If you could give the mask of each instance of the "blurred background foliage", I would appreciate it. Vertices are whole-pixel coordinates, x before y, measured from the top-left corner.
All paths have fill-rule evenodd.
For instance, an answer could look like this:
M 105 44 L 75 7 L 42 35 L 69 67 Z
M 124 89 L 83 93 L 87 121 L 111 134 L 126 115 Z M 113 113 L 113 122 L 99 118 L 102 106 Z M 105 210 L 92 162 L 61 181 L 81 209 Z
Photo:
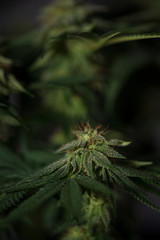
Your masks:
M 2 3 L 0 19 L 2 23 L 0 29 L 1 34 L 0 43 L 0 151 L 1 184 L 9 181 L 5 177 L 5 171 L 9 171 L 14 179 L 14 172 L 19 171 L 20 178 L 29 172 L 56 160 L 59 156 L 53 151 L 62 144 L 72 139 L 72 131 L 78 123 L 88 121 L 94 126 L 100 124 L 114 130 L 108 134 L 113 137 L 132 140 L 132 144 L 128 149 L 127 155 L 131 158 L 159 162 L 160 154 L 160 83 L 159 79 L 160 73 L 160 41 L 156 39 L 139 41 L 117 44 L 110 46 L 103 46 L 103 41 L 89 41 L 96 38 L 98 34 L 122 32 L 131 33 L 159 32 L 160 18 L 160 4 L 159 0 L 101 1 L 88 1 L 62 0 L 45 7 L 38 18 L 38 9 L 45 6 L 43 1 L 16 1 L 17 5 L 8 1 Z M 140 223 L 137 231 L 141 231 L 142 237 L 148 234 L 156 240 L 160 235 L 156 220 L 156 215 L 159 222 L 160 217 L 149 210 L 138 205 L 134 212 L 139 215 Z M 53 205 L 57 207 L 56 198 L 42 210 L 44 224 L 38 222 L 36 226 L 25 238 L 21 233 L 21 239 L 31 238 L 34 232 L 38 234 L 39 224 L 51 229 L 53 228 L 57 212 Z M 152 224 L 146 232 L 146 221 L 141 217 L 141 213 L 154 219 Z M 14 167 L 14 161 L 18 164 L 20 168 Z M 14 240 L 14 231 L 9 231 Z M 23 232 L 25 227 L 21 226 L 20 232 Z M 41 233 L 38 239 L 44 239 Z M 38 217 L 33 215 L 34 222 Z M 124 240 L 128 237 L 122 234 Z M 26 4 L 28 11 L 24 11 Z M 86 41 L 80 41 L 85 37 Z M 53 224 L 49 227 L 51 220 Z

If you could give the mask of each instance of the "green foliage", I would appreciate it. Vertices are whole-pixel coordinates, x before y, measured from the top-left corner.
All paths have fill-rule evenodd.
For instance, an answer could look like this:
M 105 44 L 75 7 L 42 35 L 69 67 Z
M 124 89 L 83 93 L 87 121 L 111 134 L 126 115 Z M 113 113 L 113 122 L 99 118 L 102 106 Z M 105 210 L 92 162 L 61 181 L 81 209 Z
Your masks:
M 20 93 L 20 92 L 24 93 L 29 94 L 25 89 L 16 79 L 12 73 L 10 73 L 13 62 L 9 59 L 1 55 L 0 56 L 0 80 L 1 84 L 0 88 L 0 92 L 2 95 L 6 95 L 6 96 L 12 93 L 16 93 L 14 92 Z
M 44 202 L 57 193 L 62 187 L 64 183 L 64 181 L 59 181 L 61 182 L 52 183 L 48 184 L 42 188 L 29 198 L 22 203 L 16 208 L 5 218 L 4 219 L 4 224 L 14 221 L 20 218 L 29 212 L 37 208 Z
M 84 225 L 82 226 L 75 226 L 69 229 L 67 233 L 63 238 L 62 236 L 62 240 L 75 240 L 73 239 L 80 240 L 84 240 L 82 239 L 87 238 L 89 240 L 95 240 L 95 237 L 91 235 L 91 233 L 87 231 L 87 227 Z
M 0 172 L 0 181 L 1 183 L 5 183 L 9 181 L 9 180 L 14 181 L 18 179 L 18 180 L 23 178 L 28 175 L 31 171 L 30 167 L 25 163 L 22 160 L 19 156 L 4 145 L 0 144 L 0 168 L 4 170 Z
M 123 155 L 124 150 L 119 148 L 128 146 L 131 142 L 120 140 L 117 133 L 115 138 L 108 137 L 108 131 L 102 130 L 100 126 L 93 128 L 88 124 L 82 124 L 73 132 L 76 136 L 75 140 L 71 134 L 71 130 L 77 122 L 91 122 L 93 126 L 100 122 L 105 125 L 107 120 L 113 120 L 114 128 L 123 129 L 115 111 L 115 104 L 125 84 L 132 73 L 147 65 L 152 59 L 156 62 L 156 58 L 147 53 L 149 48 L 142 50 L 141 41 L 135 43 L 132 52 L 123 44 L 118 48 L 117 44 L 134 41 L 160 38 L 160 34 L 145 33 L 145 27 L 143 31 L 134 30 L 134 27 L 127 30 L 118 24 L 116 19 L 112 22 L 105 19 L 106 11 L 104 7 L 83 4 L 79 1 L 74 0 L 58 1 L 43 11 L 41 18 L 41 27 L 30 34 L 6 41 L 0 40 L 0 137 L 1 142 L 0 147 L 0 229 L 5 232 L 9 225 L 17 228 L 16 223 L 20 224 L 21 232 L 21 220 L 28 216 L 34 221 L 35 214 L 42 218 L 43 226 L 38 225 L 38 229 L 52 235 L 64 233 L 62 240 L 80 239 L 97 240 L 105 239 L 110 240 L 114 239 L 114 222 L 118 214 L 116 206 L 119 202 L 118 185 L 136 199 L 155 210 L 160 211 L 159 207 L 152 201 L 150 195 L 160 197 L 160 168 L 153 165 L 152 161 L 131 160 Z M 23 130 L 22 126 L 27 126 Z
M 81 216 L 82 200 L 82 194 L 79 186 L 75 180 L 73 178 L 66 183 L 61 192 L 61 200 L 64 206 L 67 210 L 69 213 L 70 218 L 79 218 Z
M 5 193 L 0 195 L 0 208 L 2 212 L 7 209 L 10 208 L 18 203 L 24 196 L 25 194 L 26 196 L 26 191 L 21 191 L 17 192 L 6 194 Z
M 109 229 L 110 221 L 110 213 L 108 209 L 107 210 L 107 205 L 104 201 L 103 199 L 95 197 L 93 194 L 90 197 L 87 192 L 86 194 L 85 192 L 84 197 L 84 205 L 83 205 L 85 217 L 87 221 L 88 228 L 90 232 L 93 232 L 93 228 L 98 225 L 102 223 L 103 223 L 105 227 L 105 228 L 106 233 Z
M 21 181 L 17 181 L 14 185 L 8 184 L 0 189 L 0 211 L 4 214 L 3 227 L 8 223 L 16 221 L 30 212 L 36 209 L 43 203 L 59 192 L 60 192 L 60 200 L 62 205 L 66 211 L 66 217 L 69 222 L 76 220 L 80 223 L 87 222 L 89 232 L 93 232 L 96 225 L 100 229 L 104 224 L 106 233 L 109 231 L 111 218 L 111 212 L 114 211 L 113 198 L 117 200 L 117 195 L 113 188 L 111 188 L 110 182 L 113 184 L 117 183 L 127 191 L 131 195 L 143 203 L 160 212 L 160 208 L 153 203 L 144 190 L 150 190 L 144 187 L 150 184 L 159 188 L 160 186 L 159 175 L 155 176 L 150 170 L 144 171 L 139 170 L 130 166 L 130 160 L 123 162 L 126 158 L 121 154 L 114 150 L 111 146 L 125 146 L 131 143 L 114 139 L 108 140 L 102 135 L 106 132 L 98 130 L 99 126 L 93 130 L 87 122 L 87 125 L 74 132 L 77 137 L 77 139 L 61 147 L 58 151 L 65 152 L 65 157 L 52 163 L 40 170 L 32 173 L 28 176 L 24 177 Z M 28 195 L 24 201 L 23 198 L 30 189 L 35 189 L 31 196 Z M 137 178 L 143 181 L 143 187 L 136 183 Z M 19 201 L 22 202 L 13 210 L 10 208 L 16 206 Z M 5 216 L 5 210 L 9 210 L 10 210 L 9 214 Z M 152 194 L 159 193 L 156 189 Z M 4 151 L 8 151 L 4 147 Z
M 6 124 L 10 125 L 17 126 L 21 125 L 21 123 L 15 107 L 14 107 L 10 105 L 6 102 L 5 98 L 11 95 L 12 94 L 20 93 L 24 93 L 28 95 L 32 96 L 22 85 L 16 78 L 12 73 L 13 61 L 1 55 L 0 56 L 0 102 L 1 100 L 0 109 L 0 120 L 1 124 L 7 125 Z

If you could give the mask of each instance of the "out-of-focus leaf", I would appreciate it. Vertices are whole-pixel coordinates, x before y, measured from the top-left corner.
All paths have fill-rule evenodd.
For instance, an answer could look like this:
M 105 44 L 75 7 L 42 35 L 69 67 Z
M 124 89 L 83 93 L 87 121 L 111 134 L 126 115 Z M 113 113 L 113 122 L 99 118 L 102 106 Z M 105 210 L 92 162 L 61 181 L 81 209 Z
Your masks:
M 17 126 L 21 125 L 20 121 L 15 117 L 11 114 L 10 113 L 8 110 L 0 108 L 0 121 L 5 124 L 8 124 L 13 126 Z
M 1 55 L 0 56 L 0 67 L 3 66 L 10 66 L 12 64 L 12 60 L 5 57 Z
M 116 36 L 116 37 L 109 40 L 107 44 L 108 45 L 110 45 L 120 43 L 131 41 L 142 40 L 149 39 L 160 38 L 160 34 L 136 34 L 132 35 L 128 35 Z
M 15 77 L 11 74 L 9 74 L 8 79 L 8 86 L 11 90 L 11 91 L 15 92 L 13 91 L 18 92 L 22 92 L 28 95 L 33 96 L 33 95 L 26 90 L 20 83 L 21 82 L 17 81 Z

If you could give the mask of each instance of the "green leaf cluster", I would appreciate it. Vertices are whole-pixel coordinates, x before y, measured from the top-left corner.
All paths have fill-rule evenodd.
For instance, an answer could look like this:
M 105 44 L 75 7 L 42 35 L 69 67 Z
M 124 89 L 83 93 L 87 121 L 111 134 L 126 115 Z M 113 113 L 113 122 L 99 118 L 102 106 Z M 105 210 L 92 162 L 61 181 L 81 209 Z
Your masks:
M 160 34 L 146 33 L 132 29 L 127 31 L 117 25 L 110 30 L 110 22 L 101 18 L 106 9 L 85 4 L 75 0 L 58 0 L 52 5 L 46 8 L 41 16 L 42 24 L 40 28 L 26 36 L 16 38 L 6 43 L 6 47 L 1 49 L 0 62 L 0 140 L 7 144 L 0 144 L 0 225 L 2 230 L 9 226 L 14 226 L 27 216 L 32 219 L 35 209 L 39 215 L 44 214 L 44 227 L 53 234 L 58 234 L 62 231 L 67 231 L 64 240 L 78 239 L 82 240 L 87 239 L 91 240 L 114 239 L 108 235 L 117 212 L 116 203 L 118 202 L 117 185 L 142 203 L 158 211 L 160 209 L 152 200 L 150 195 L 159 197 L 160 179 L 159 168 L 150 161 L 140 161 L 127 159 L 120 148 L 129 146 L 130 142 L 117 139 L 108 138 L 106 132 L 97 127 L 93 128 L 87 123 L 74 132 L 76 139 L 72 138 L 70 129 L 77 122 L 88 120 L 93 123 L 100 122 L 104 123 L 114 112 L 114 106 L 120 92 L 126 80 L 135 69 L 139 69 L 139 65 L 144 66 L 151 57 L 138 48 L 136 54 L 121 50 L 116 52 L 117 44 L 140 40 L 160 38 Z M 29 126 L 30 132 L 26 141 L 22 127 L 14 128 L 23 124 Z M 48 152 L 44 150 L 46 145 L 55 148 Z M 31 91 L 35 95 L 35 99 L 29 98 Z M 43 140 L 43 144 L 39 146 L 39 136 Z M 57 145 L 62 147 L 53 153 Z M 96 21 L 90 21 L 93 15 Z M 99 13 L 100 19 L 95 18 Z
M 9 223 L 16 221 L 37 208 L 43 203 L 50 199 L 54 196 L 59 197 L 61 205 L 65 211 L 65 219 L 70 223 L 75 221 L 80 224 L 86 223 L 88 227 L 88 231 L 92 232 L 95 226 L 102 227 L 104 225 L 107 233 L 110 229 L 111 213 L 115 212 L 114 202 L 117 198 L 116 190 L 114 192 L 114 185 L 117 184 L 124 188 L 131 195 L 143 203 L 160 212 L 160 208 L 156 206 L 146 193 L 147 185 L 153 185 L 157 189 L 151 190 L 152 194 L 158 194 L 160 185 L 159 176 L 154 174 L 149 170 L 146 171 L 133 167 L 134 161 L 126 160 L 126 158 L 112 147 L 118 147 L 127 146 L 130 142 L 114 139 L 108 140 L 104 137 L 105 131 L 98 130 L 98 127 L 93 130 L 87 122 L 87 125 L 74 132 L 78 138 L 61 147 L 58 151 L 66 152 L 64 157 L 35 172 L 30 173 L 19 180 L 15 179 L 15 185 L 8 183 L 0 188 L 0 208 L 3 218 L 2 225 L 4 226 Z M 140 162 L 138 167 L 149 164 Z M 10 152 L 7 159 L 12 155 Z M 4 152 L 8 150 L 2 148 Z M 31 195 L 31 189 L 34 190 Z M 143 183 L 143 186 L 138 183 Z M 14 208 L 17 204 L 18 206 Z

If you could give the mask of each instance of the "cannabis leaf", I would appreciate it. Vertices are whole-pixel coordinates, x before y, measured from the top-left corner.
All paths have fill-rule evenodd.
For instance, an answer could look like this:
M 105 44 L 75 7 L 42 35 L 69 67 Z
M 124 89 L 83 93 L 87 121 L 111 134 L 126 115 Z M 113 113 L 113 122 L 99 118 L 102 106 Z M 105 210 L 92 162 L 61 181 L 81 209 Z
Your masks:
M 63 146 L 60 150 L 61 151 L 67 150 L 72 156 L 70 162 L 72 163 L 73 159 L 76 160 L 77 168 L 73 169 L 75 173 L 75 169 L 78 169 L 76 179 L 78 183 L 96 191 L 98 185 L 98 190 L 108 194 L 108 200 L 110 195 L 110 189 L 104 188 L 96 179 L 101 179 L 104 183 L 108 183 L 108 180 L 113 183 L 114 181 L 124 188 L 126 191 L 140 201 L 158 211 L 160 210 L 160 208 L 154 204 L 150 198 L 146 194 L 133 180 L 138 178 L 147 184 L 150 184 L 159 188 L 160 188 L 160 180 L 158 176 L 154 176 L 150 171 L 142 171 L 135 168 L 135 167 L 144 166 L 150 165 L 151 163 L 126 160 L 126 157 L 125 157 L 114 149 L 112 148 L 115 146 L 121 147 L 129 145 L 131 143 L 124 141 L 115 139 L 107 140 L 103 137 L 104 131 L 98 132 L 98 128 L 92 129 L 88 123 L 84 128 L 84 131 L 81 127 L 79 131 L 73 132 L 77 135 L 77 140 L 75 140 L 69 144 Z M 84 172 L 87 176 L 83 176 Z
M 26 214 L 30 212 L 34 209 L 38 208 L 41 204 L 54 195 L 59 191 L 60 191 L 65 181 L 64 179 L 64 181 L 60 181 L 56 183 L 52 183 L 48 184 L 39 190 L 33 195 L 29 198 L 23 202 L 16 208 L 4 219 L 4 223 L 2 224 L 8 224 L 6 223 L 14 221 L 20 218 Z
M 17 177 L 14 185 L 8 182 L 0 188 L 0 211 L 4 216 L 4 224 L 17 220 L 31 211 L 38 208 L 41 204 L 55 195 L 60 195 L 60 202 L 66 211 L 67 219 L 70 223 L 75 220 L 80 222 L 85 220 L 84 219 L 83 200 L 85 192 L 101 197 L 99 201 L 96 197 L 92 203 L 98 201 L 102 202 L 97 209 L 98 209 L 96 214 L 94 208 L 86 208 L 90 213 L 86 212 L 88 221 L 88 227 L 90 231 L 97 222 L 102 222 L 108 230 L 110 219 L 110 211 L 115 211 L 114 203 L 117 198 L 117 194 L 113 186 L 117 184 L 124 188 L 127 192 L 138 200 L 156 210 L 160 212 L 160 208 L 147 196 L 148 191 L 155 195 L 159 195 L 160 183 L 159 175 L 151 170 L 147 169 L 148 162 L 140 163 L 142 162 L 128 160 L 114 148 L 127 146 L 131 142 L 114 139 L 108 140 L 105 138 L 106 132 L 98 127 L 94 129 L 88 124 L 81 127 L 74 133 L 77 139 L 62 146 L 58 151 L 65 153 L 62 158 L 35 172 L 30 171 L 28 175 L 23 177 L 19 181 Z M 10 167 L 10 156 L 14 157 L 13 153 L 7 152 L 9 151 L 1 146 L 3 155 L 7 160 L 6 167 Z M 15 158 L 20 169 L 23 168 L 23 164 L 19 163 L 19 159 Z M 141 171 L 140 166 L 146 165 L 146 170 Z M 10 210 L 8 216 L 4 214 L 6 210 Z M 153 190 L 149 187 L 151 185 L 157 188 Z M 35 191 L 29 194 L 31 189 Z M 105 198 L 108 204 L 104 203 Z M 25 195 L 25 200 L 23 199 Z M 17 204 L 18 206 L 14 208 Z
M 64 206 L 67 210 L 68 211 L 71 218 L 73 217 L 78 218 L 80 217 L 82 213 L 81 214 L 82 204 L 82 195 L 81 190 L 79 186 L 75 180 L 73 179 L 71 179 L 65 184 L 61 192 L 61 200 Z

